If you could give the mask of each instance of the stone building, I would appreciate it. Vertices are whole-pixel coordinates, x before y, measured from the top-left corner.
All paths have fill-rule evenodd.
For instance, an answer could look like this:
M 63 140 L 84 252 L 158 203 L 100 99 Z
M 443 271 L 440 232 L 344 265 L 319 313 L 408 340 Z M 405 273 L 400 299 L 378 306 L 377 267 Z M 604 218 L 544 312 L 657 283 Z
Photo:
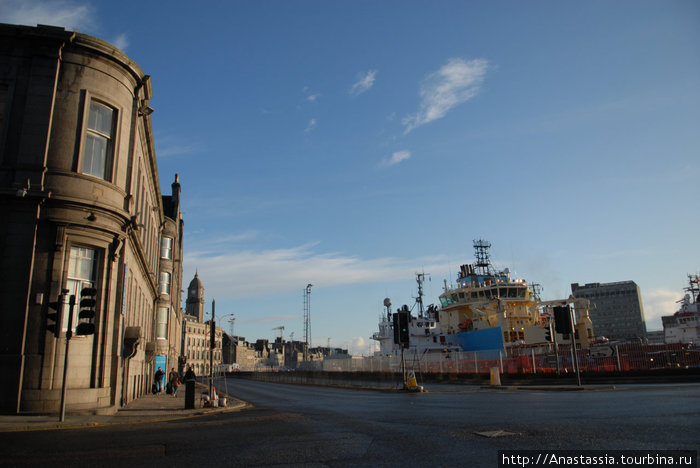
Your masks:
M 224 335 L 224 364 L 234 364 L 238 370 L 245 371 L 254 371 L 261 359 L 260 354 L 256 349 L 254 344 L 247 342 L 245 337 Z
M 10 414 L 23 411 L 54 412 L 59 410 L 66 349 L 69 355 L 66 383 L 67 410 L 116 408 L 150 390 L 157 362 L 168 366 L 180 356 L 182 240 L 179 181 L 175 179 L 171 196 L 161 196 L 149 104 L 152 93 L 150 77 L 117 48 L 96 38 L 55 27 L 0 25 L 0 240 L 0 293 L 3 309 L 0 319 L 0 367 L 3 377 L 0 387 L 0 411 Z M 52 306 L 64 290 L 63 303 L 74 295 L 76 305 L 60 304 L 61 318 L 56 321 Z M 83 299 L 95 299 L 93 318 L 79 306 Z M 95 330 L 83 336 L 75 333 Z
M 646 327 L 640 289 L 633 281 L 624 281 L 609 283 L 591 283 L 581 286 L 577 283 L 571 284 L 571 291 L 575 297 L 588 299 L 596 306 L 589 312 L 595 336 L 618 340 L 646 340 Z
M 185 367 L 191 366 L 197 376 L 205 376 L 209 374 L 210 364 L 216 369 L 223 361 L 222 347 L 223 341 L 223 330 L 219 327 L 215 327 L 214 350 L 210 346 L 211 321 L 204 322 L 204 288 L 197 272 L 187 289 L 186 308 L 182 328 L 183 342 L 182 346 L 184 355 L 182 372 Z

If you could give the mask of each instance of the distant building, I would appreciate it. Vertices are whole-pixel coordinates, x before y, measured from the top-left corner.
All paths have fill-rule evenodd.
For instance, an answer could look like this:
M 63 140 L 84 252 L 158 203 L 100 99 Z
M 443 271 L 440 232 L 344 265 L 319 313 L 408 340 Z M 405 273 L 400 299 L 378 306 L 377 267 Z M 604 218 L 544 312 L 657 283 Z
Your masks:
M 204 322 L 204 286 L 196 273 L 187 290 L 186 309 L 182 326 L 183 340 L 182 345 L 184 358 L 182 364 L 181 372 L 191 366 L 197 376 L 205 376 L 209 374 L 210 364 L 216 369 L 223 361 L 222 347 L 223 341 L 223 330 L 219 327 L 215 327 L 215 336 L 214 349 L 210 348 L 211 321 Z
M 571 291 L 575 297 L 589 299 L 595 306 L 589 313 L 593 325 L 594 335 L 598 337 L 604 337 L 614 340 L 646 340 L 646 327 L 640 290 L 634 281 L 624 281 L 609 283 L 591 283 L 581 286 L 577 283 L 571 284 Z
M 0 371 L 0 412 L 56 412 L 60 405 L 67 335 L 70 330 L 66 411 L 115 408 L 151 390 L 156 366 L 173 367 L 180 355 L 182 227 L 179 180 L 174 180 L 171 197 L 161 195 L 149 106 L 152 93 L 150 77 L 117 48 L 94 37 L 49 26 L 28 27 L 0 24 L 0 263 Z M 82 312 L 81 301 L 94 288 L 94 318 Z M 58 324 L 51 305 L 67 289 Z M 68 300 L 69 296 L 75 296 L 71 327 Z M 76 335 L 94 325 L 94 334 Z
M 223 341 L 224 345 L 223 351 L 225 364 L 234 364 L 238 365 L 238 369 L 244 371 L 253 371 L 260 360 L 258 357 L 259 353 L 255 350 L 255 345 L 247 342 L 244 337 L 224 335 Z
M 664 336 L 664 331 L 662 330 L 660 331 L 647 331 L 647 344 L 663 344 L 665 343 Z

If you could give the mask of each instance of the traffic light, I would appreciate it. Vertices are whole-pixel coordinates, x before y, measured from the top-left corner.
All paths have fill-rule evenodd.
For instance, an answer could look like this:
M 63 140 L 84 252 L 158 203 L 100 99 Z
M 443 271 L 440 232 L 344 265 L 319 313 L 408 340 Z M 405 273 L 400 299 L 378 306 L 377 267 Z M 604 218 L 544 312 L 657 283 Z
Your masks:
M 571 317 L 570 310 L 569 306 L 560 306 L 554 307 L 555 329 L 557 333 L 564 334 L 570 334 L 572 329 L 571 324 Z
M 393 333 L 394 337 L 393 342 L 396 344 L 400 344 L 399 331 L 399 314 L 395 312 L 392 316 L 393 324 Z
M 399 343 L 407 345 L 409 344 L 409 330 L 408 332 L 409 324 L 409 312 L 407 310 L 399 312 Z
M 90 335 L 95 333 L 95 326 L 94 321 L 96 314 L 96 299 L 97 289 L 90 287 L 82 288 L 80 299 L 78 317 L 78 323 L 76 329 L 76 335 Z
M 550 320 L 549 322 L 548 320 L 547 325 L 545 328 L 545 337 L 546 341 L 552 342 L 552 324 Z
M 46 327 L 48 331 L 52 333 L 57 339 L 60 335 L 61 323 L 61 315 L 64 299 L 64 294 L 59 294 L 57 301 L 48 303 L 49 310 L 47 314 L 47 323 Z

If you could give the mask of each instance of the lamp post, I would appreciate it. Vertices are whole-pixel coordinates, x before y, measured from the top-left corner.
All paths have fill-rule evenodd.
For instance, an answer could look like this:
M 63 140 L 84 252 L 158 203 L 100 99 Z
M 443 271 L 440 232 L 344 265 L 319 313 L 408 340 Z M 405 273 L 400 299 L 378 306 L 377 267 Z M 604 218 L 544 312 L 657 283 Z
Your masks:
M 212 300 L 212 316 L 210 322 L 210 349 L 209 353 L 210 357 L 209 376 L 209 398 L 213 403 L 213 395 L 212 391 L 213 385 L 213 354 L 215 347 L 215 300 Z
M 220 321 L 223 322 L 225 321 L 223 320 L 227 318 L 229 319 L 225 320 L 227 322 L 230 324 L 230 335 L 233 336 L 234 330 L 234 323 L 236 319 L 234 312 L 229 314 L 227 314 L 220 317 Z

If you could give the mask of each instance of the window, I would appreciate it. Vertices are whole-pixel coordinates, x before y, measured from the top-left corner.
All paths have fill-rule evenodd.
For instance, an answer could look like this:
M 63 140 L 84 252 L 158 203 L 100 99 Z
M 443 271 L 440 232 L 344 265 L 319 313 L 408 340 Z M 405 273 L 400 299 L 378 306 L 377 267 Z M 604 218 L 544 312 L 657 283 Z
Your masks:
M 168 237 L 164 237 L 162 240 L 161 251 L 161 258 L 170 259 L 172 259 L 172 251 L 173 239 Z
M 111 180 L 111 172 L 113 145 L 113 134 L 115 115 L 115 110 L 102 104 L 95 102 L 91 102 L 89 112 L 88 122 L 85 140 L 85 146 L 83 154 L 82 168 L 82 172 L 102 179 Z
M 97 259 L 97 251 L 91 248 L 79 246 L 71 247 L 66 285 L 66 289 L 69 290 L 62 314 L 62 330 L 67 331 L 68 327 L 69 313 L 68 296 L 74 295 L 76 304 L 80 304 L 80 295 L 83 288 L 90 287 L 96 287 Z M 79 307 L 74 307 L 73 313 L 72 328 L 73 334 L 78 324 L 77 318 Z
M 161 272 L 163 273 L 160 273 L 160 280 L 159 293 L 162 294 L 169 294 L 170 288 L 170 280 L 171 276 L 170 273 L 165 272 Z
M 167 339 L 168 335 L 167 331 L 168 327 L 168 313 L 169 311 L 167 307 L 160 307 L 157 314 L 156 333 L 156 339 Z

